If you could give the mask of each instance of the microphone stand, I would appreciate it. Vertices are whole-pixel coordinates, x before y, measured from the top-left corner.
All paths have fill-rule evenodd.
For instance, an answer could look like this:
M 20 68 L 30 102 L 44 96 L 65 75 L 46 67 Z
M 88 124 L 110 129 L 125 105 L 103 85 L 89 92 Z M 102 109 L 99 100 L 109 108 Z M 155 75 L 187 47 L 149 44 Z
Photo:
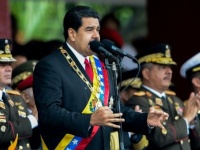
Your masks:
M 117 78 L 118 74 L 117 69 L 115 62 L 113 62 L 112 65 L 113 76 L 114 82 L 114 90 L 115 96 L 114 98 L 116 103 L 115 103 L 117 111 L 117 113 L 120 113 L 121 111 L 120 101 L 118 89 L 117 82 Z M 119 123 L 120 127 L 118 130 L 119 136 L 119 144 L 120 150 L 125 150 L 124 147 L 124 140 L 123 135 L 122 124 L 121 122 Z M 119 65 L 119 63 L 116 64 Z
M 118 74 L 116 65 L 120 65 L 119 64 L 119 59 L 114 59 L 116 60 L 112 62 L 111 67 L 110 66 L 109 61 L 107 57 L 105 57 L 105 62 L 106 68 L 112 71 L 112 76 L 114 83 L 113 81 L 114 93 L 115 106 L 117 110 L 117 113 L 120 113 L 121 112 L 120 101 L 118 89 L 117 82 L 117 78 Z M 124 145 L 123 132 L 122 128 L 122 124 L 121 122 L 119 123 L 120 127 L 118 130 L 119 138 L 119 144 L 120 150 L 125 150 Z M 117 61 L 117 64 L 116 63 Z

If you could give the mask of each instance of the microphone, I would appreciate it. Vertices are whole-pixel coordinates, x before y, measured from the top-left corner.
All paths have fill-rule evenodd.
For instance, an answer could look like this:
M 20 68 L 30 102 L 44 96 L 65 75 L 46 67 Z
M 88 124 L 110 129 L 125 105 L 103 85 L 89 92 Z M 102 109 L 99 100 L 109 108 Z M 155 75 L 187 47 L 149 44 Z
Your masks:
M 106 49 L 108 49 L 109 52 L 110 50 L 110 52 L 121 56 L 125 56 L 131 59 L 135 62 L 137 63 L 139 62 L 135 59 L 137 58 L 135 58 L 129 54 L 123 51 L 114 45 L 116 44 L 110 40 L 106 39 L 105 39 L 101 41 Z
M 118 59 L 116 57 L 111 54 L 113 53 L 111 53 L 104 48 L 102 43 L 96 40 L 93 40 L 95 41 L 91 41 L 90 44 L 89 42 L 90 48 L 93 52 L 100 53 L 101 53 L 107 57 L 110 57 L 116 60 Z

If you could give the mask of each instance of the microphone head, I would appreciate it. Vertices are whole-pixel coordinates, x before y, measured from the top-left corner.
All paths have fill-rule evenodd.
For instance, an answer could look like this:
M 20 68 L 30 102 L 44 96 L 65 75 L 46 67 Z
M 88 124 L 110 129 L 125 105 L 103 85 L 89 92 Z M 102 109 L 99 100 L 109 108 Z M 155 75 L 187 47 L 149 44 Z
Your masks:
M 111 50 L 113 45 L 114 45 L 116 44 L 112 41 L 107 39 L 103 39 L 101 42 L 103 43 L 104 47 L 110 51 Z
M 104 45 L 100 42 L 96 40 L 94 40 L 89 43 L 90 47 L 90 49 L 94 52 L 98 53 L 101 51 L 99 50 L 101 46 L 102 48 L 103 46 Z

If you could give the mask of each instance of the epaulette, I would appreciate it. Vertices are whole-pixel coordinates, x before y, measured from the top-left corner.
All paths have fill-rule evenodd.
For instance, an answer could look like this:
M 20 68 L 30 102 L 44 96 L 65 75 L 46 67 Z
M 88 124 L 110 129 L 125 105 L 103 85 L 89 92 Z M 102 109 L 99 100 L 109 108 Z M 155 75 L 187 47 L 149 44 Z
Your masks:
M 145 94 L 145 92 L 143 91 L 140 91 L 136 92 L 132 95 L 137 96 L 144 96 Z
M 166 93 L 166 94 L 175 96 L 177 94 L 175 92 L 168 90 L 164 92 Z
M 6 93 L 16 95 L 20 95 L 20 92 L 15 90 L 6 90 Z

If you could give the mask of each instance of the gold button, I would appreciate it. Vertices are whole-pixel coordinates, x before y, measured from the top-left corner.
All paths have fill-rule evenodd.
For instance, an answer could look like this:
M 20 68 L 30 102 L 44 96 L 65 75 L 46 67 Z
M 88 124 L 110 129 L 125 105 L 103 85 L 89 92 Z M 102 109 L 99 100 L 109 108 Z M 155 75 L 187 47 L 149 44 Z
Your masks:
M 28 143 L 26 144 L 27 148 L 30 148 L 30 144 Z
M 1 126 L 1 131 L 4 132 L 5 132 L 6 128 L 6 126 Z
M 20 145 L 19 148 L 21 150 L 23 149 L 23 146 Z
M 165 136 L 167 134 L 167 130 L 166 129 L 162 129 L 162 132 Z
M 183 145 L 183 140 L 180 141 L 181 145 Z
M 179 116 L 175 116 L 175 120 L 178 120 L 179 118 Z

